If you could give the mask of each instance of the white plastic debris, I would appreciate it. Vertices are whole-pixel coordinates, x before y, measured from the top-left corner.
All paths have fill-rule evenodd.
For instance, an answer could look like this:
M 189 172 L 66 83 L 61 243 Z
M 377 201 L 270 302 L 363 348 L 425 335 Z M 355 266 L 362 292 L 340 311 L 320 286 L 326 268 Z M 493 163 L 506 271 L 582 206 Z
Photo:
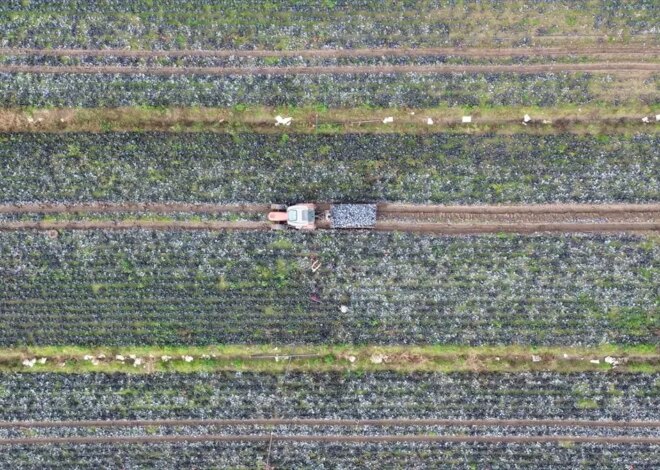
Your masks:
M 605 356 L 604 362 L 614 366 L 619 364 L 619 360 L 613 357 L 609 356 L 607 356 L 606 358 Z
M 384 358 L 383 355 L 379 354 L 373 354 L 370 359 L 373 364 L 380 364 L 382 363 Z
M 90 361 L 95 358 L 94 357 L 90 355 L 85 355 L 84 357 L 83 355 L 83 360 L 88 361 Z
M 415 112 L 413 111 L 408 114 L 412 115 L 415 115 Z
M 356 361 L 356 357 L 352 355 L 348 356 L 348 358 L 349 362 L 354 363 Z
M 99 363 L 99 361 L 95 359 L 94 358 L 91 362 L 91 363 L 93 366 L 97 366 Z
M 292 120 L 292 117 L 283 117 L 279 115 L 278 114 L 275 118 L 276 122 L 275 125 L 277 126 L 282 125 L 289 126 Z
M 552 121 L 544 119 L 542 122 L 544 123 L 542 124 L 551 124 L 552 122 Z
M 27 359 L 22 361 L 22 363 L 24 366 L 32 368 L 35 364 L 36 362 L 36 358 L 35 360 L 34 358 L 29 360 Z
M 211 357 L 211 356 L 207 354 L 204 354 L 200 357 L 203 359 L 210 359 Z
M 656 122 L 660 121 L 660 114 L 656 114 L 655 118 Z
M 592 359 L 591 361 L 590 359 L 590 363 L 595 364 L 600 364 L 600 360 L 596 359 Z
M 391 117 L 387 117 L 383 119 L 383 122 L 384 124 L 391 123 L 394 121 L 394 118 L 390 116 Z
M 162 357 L 161 355 L 161 361 L 166 362 L 167 362 L 172 359 L 172 357 L 167 355 L 163 355 Z
M 532 361 L 535 362 L 539 362 L 541 361 L 541 357 L 537 355 L 532 355 Z
M 434 123 L 433 119 L 429 117 L 428 119 L 427 117 L 427 125 L 433 125 Z
M 642 118 L 642 122 L 647 123 L 649 123 L 649 118 L 646 116 Z
M 349 309 L 348 308 L 347 306 L 343 305 L 341 305 L 340 309 L 341 313 L 347 313 Z
M 525 114 L 523 118 L 523 123 L 529 123 L 527 122 L 531 121 L 531 117 L 527 114 Z
M 130 359 L 134 360 L 136 359 L 136 355 L 134 354 L 130 354 L 129 357 Z
M 497 361 L 500 361 L 500 357 L 495 357 L 496 362 Z
M 143 359 L 141 358 L 136 358 L 134 361 L 133 366 L 136 367 L 137 367 L 143 363 Z
M 38 362 L 43 365 L 44 364 L 46 364 L 47 360 L 47 358 L 45 357 L 43 357 L 39 359 Z
M 98 355 L 97 358 L 98 359 L 105 359 L 106 357 L 106 355 L 102 353 Z
M 563 356 L 564 359 L 568 359 L 569 358 L 568 354 L 564 353 Z
M 194 358 L 192 356 L 184 355 L 186 356 L 182 356 L 182 359 L 186 362 L 192 362 Z
M 125 359 L 126 358 L 122 355 L 116 355 L 115 358 L 117 361 L 124 361 Z
M 462 123 L 471 123 L 472 121 L 472 116 L 463 116 L 462 119 Z

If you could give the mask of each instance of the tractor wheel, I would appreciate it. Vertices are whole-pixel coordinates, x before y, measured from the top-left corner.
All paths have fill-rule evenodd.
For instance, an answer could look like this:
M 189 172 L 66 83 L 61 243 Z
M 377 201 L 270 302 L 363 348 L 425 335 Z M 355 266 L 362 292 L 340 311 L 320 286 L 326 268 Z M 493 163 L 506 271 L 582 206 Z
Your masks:
M 286 205 L 282 204 L 271 204 L 271 210 L 276 211 L 286 211 L 287 207 Z

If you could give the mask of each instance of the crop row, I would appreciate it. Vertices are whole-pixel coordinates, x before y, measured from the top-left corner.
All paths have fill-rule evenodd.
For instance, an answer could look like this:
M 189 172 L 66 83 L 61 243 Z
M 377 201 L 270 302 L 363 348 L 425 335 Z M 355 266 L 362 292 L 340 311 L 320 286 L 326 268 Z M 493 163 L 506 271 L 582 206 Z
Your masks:
M 92 2 L 66 0 L 51 2 L 40 0 L 11 0 L 2 3 L 0 10 L 6 12 L 0 25 L 1 45 L 15 47 L 138 48 L 153 49 L 196 48 L 295 49 L 305 48 L 408 47 L 475 44 L 498 42 L 517 45 L 530 45 L 533 36 L 549 37 L 578 32 L 585 35 L 626 37 L 632 34 L 653 34 L 655 24 L 655 3 L 651 0 L 628 2 L 617 0 L 603 0 L 587 3 L 574 0 L 525 2 L 400 2 L 390 1 L 385 4 L 373 0 L 354 2 L 331 0 L 320 2 L 241 2 L 236 0 L 217 2 L 203 0 L 143 2 L 118 1 Z
M 652 342 L 657 324 L 657 242 L 630 236 L 531 236 L 435 237 L 396 233 L 303 233 L 119 232 L 62 232 L 56 240 L 35 232 L 0 234 L 0 344 L 5 346 L 67 344 L 88 345 L 258 343 L 409 343 L 594 345 L 606 342 L 629 344 Z M 322 268 L 313 273 L 311 263 L 320 259 Z
M 113 469 L 120 468 L 128 470 L 151 468 L 226 468 L 245 469 L 264 468 L 267 463 L 273 468 L 310 469 L 360 468 L 365 469 L 400 468 L 412 469 L 435 468 L 441 461 L 443 467 L 464 469 L 483 468 L 495 469 L 528 468 L 542 469 L 577 468 L 618 469 L 622 468 L 651 469 L 659 466 L 658 447 L 650 445 L 602 444 L 474 444 L 412 443 L 360 444 L 278 443 L 205 443 L 188 443 L 137 445 L 82 445 L 12 446 L 0 452 L 0 466 L 17 470 L 38 468 L 63 469 Z
M 482 106 L 554 106 L 570 104 L 605 103 L 615 105 L 655 104 L 657 76 L 632 82 L 622 77 L 600 74 L 547 73 L 543 74 L 482 73 L 478 74 L 368 74 L 350 75 L 338 74 L 277 76 L 263 75 L 224 76 L 186 75 L 167 76 L 147 75 L 0 73 L 0 106 L 108 107 L 145 105 L 156 106 L 210 106 L 229 107 L 237 105 L 256 104 L 271 106 L 300 106 L 319 103 L 331 107 L 349 107 L 362 106 L 389 107 Z
M 216 372 L 218 373 L 113 374 L 7 373 L 0 376 L 0 420 L 58 420 L 194 418 L 201 419 L 283 418 L 354 419 L 416 418 L 485 419 L 564 419 L 657 420 L 660 407 L 660 377 L 656 374 L 612 373 L 554 373 L 544 372 L 512 373 L 398 373 L 394 372 L 340 373 L 290 372 L 286 375 L 248 372 Z
M 458 435 L 479 437 L 488 436 L 517 437 L 562 436 L 616 438 L 620 437 L 635 438 L 660 438 L 660 432 L 657 428 L 649 427 L 628 428 L 604 427 L 549 426 L 533 424 L 526 426 L 499 426 L 439 425 L 407 426 L 395 425 L 379 426 L 363 425 L 359 426 L 303 425 L 280 425 L 266 424 L 260 425 L 238 424 L 224 425 L 202 424 L 191 425 L 177 421 L 168 426 L 154 425 L 152 421 L 148 420 L 140 426 L 100 426 L 96 425 L 84 426 L 62 426 L 30 428 L 29 436 L 35 438 L 124 438 L 174 435 L 183 437 L 205 435 L 225 435 L 229 436 L 258 435 L 297 436 L 301 435 L 324 436 L 371 437 L 394 435 L 403 436 L 419 435 L 452 436 Z M 4 439 L 20 439 L 26 437 L 25 428 L 20 425 L 0 429 L 0 442 Z
M 72 133 L 66 134 L 0 134 L 0 202 L 65 201 L 121 201 L 138 202 L 157 201 L 208 202 L 297 202 L 303 200 L 351 202 L 396 201 L 451 204 L 579 202 L 654 202 L 658 200 L 660 155 L 660 138 L 656 135 L 598 137 L 570 135 L 545 136 L 517 135 L 508 136 L 347 134 L 343 135 L 176 133 Z
M 587 53 L 577 53 L 562 56 L 544 55 L 541 51 L 536 55 L 523 54 L 500 57 L 476 57 L 453 54 L 399 55 L 357 56 L 353 57 L 283 56 L 250 57 L 237 54 L 215 57 L 199 56 L 191 54 L 185 55 L 150 57 L 100 56 L 61 56 L 39 55 L 20 55 L 4 54 L 0 49 L 0 65 L 65 67 L 78 66 L 111 66 L 156 68 L 161 67 L 288 67 L 327 67 L 413 65 L 431 66 L 450 65 L 515 65 L 583 63 L 600 63 L 607 62 L 598 56 L 592 57 Z M 654 56 L 649 54 L 645 56 L 619 56 L 621 61 L 655 61 Z

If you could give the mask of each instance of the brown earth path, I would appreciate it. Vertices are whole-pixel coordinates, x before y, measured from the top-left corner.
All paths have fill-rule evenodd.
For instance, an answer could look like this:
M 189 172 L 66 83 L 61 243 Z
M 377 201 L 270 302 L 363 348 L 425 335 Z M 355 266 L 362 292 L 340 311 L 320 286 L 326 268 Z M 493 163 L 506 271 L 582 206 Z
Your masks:
M 285 50 L 157 50 L 97 49 L 48 49 L 26 48 L 0 48 L 0 56 L 19 56 L 118 57 L 147 58 L 166 57 L 290 57 L 321 58 L 370 57 L 393 57 L 408 56 L 412 57 L 435 56 L 455 56 L 480 58 L 525 57 L 538 56 L 543 57 L 586 56 L 602 58 L 634 57 L 645 58 L 660 54 L 660 48 L 646 45 L 627 46 L 579 47 L 543 47 L 509 48 L 441 48 L 383 48 L 361 49 L 319 49 Z
M 428 214 L 453 213 L 466 214 L 565 214 L 596 213 L 601 215 L 660 212 L 660 203 L 634 204 L 622 203 L 588 204 L 569 204 L 565 203 L 551 204 L 484 205 L 445 205 L 390 203 L 377 203 L 378 213 L 399 214 L 423 213 Z M 270 204 L 259 204 L 245 203 L 237 204 L 189 203 L 169 202 L 165 203 L 99 202 L 89 203 L 0 203 L 0 213 L 18 213 L 22 214 L 33 213 L 107 213 L 140 212 L 171 213 L 181 212 L 202 213 L 221 213 L 225 212 L 238 213 L 264 213 L 270 211 Z M 332 203 L 317 203 L 318 210 L 328 210 Z
M 496 224 L 482 223 L 458 223 L 454 224 L 440 223 L 396 222 L 377 222 L 374 230 L 460 235 L 465 234 L 510 233 L 538 233 L 542 232 L 553 233 L 634 232 L 660 232 L 660 222 L 598 223 L 500 223 Z M 24 221 L 0 223 L 0 231 L 13 231 L 36 230 L 48 231 L 69 230 L 118 230 L 141 229 L 170 231 L 175 230 L 203 230 L 207 231 L 230 230 L 269 230 L 273 227 L 269 222 L 249 221 L 184 221 L 180 220 L 164 221 L 136 220 L 121 220 L 119 221 Z M 318 229 L 329 229 L 329 223 L 317 223 Z
M 175 75 L 239 76 L 252 75 L 263 75 L 280 76 L 284 75 L 363 74 L 398 74 L 407 73 L 430 74 L 459 73 L 507 73 L 528 74 L 574 72 L 606 73 L 631 76 L 647 76 L 660 72 L 660 64 L 639 62 L 600 62 L 593 63 L 565 64 L 567 63 L 549 64 L 493 65 L 456 65 L 452 64 L 426 65 L 324 66 L 298 66 L 280 67 L 274 66 L 252 67 L 196 67 L 146 66 L 142 67 L 128 66 L 46 66 L 0 65 L 0 73 L 80 74 L 122 74 L 133 75 L 137 74 L 170 76 Z
M 567 232 L 647 232 L 660 230 L 660 204 L 588 204 L 461 206 L 419 205 L 385 203 L 378 205 L 378 220 L 374 228 L 379 231 L 397 231 L 448 234 Z M 136 212 L 157 214 L 179 212 L 202 213 L 263 213 L 264 221 L 249 221 L 133 220 L 58 220 L 10 221 L 0 222 L 0 231 L 35 230 L 90 230 L 95 229 L 116 230 L 139 229 L 164 230 L 268 230 L 273 227 L 265 218 L 270 206 L 263 204 L 247 204 L 225 205 L 173 203 L 116 203 L 46 204 L 0 204 L 0 213 L 11 214 L 45 213 L 50 214 L 121 213 Z M 320 212 L 329 209 L 330 203 L 319 203 L 316 208 Z M 317 223 L 318 229 L 329 229 L 329 222 L 322 220 Z
M 660 437 L 614 436 L 605 437 L 595 436 L 549 435 L 535 436 L 455 435 L 387 435 L 364 436 L 348 435 L 280 435 L 272 434 L 250 435 L 168 435 L 146 436 L 97 436 L 73 437 L 32 437 L 0 439 L 0 445 L 74 444 L 131 444 L 186 442 L 310 442 L 365 443 L 420 442 L 485 443 L 559 443 L 563 442 L 609 444 L 637 444 L 660 445 Z

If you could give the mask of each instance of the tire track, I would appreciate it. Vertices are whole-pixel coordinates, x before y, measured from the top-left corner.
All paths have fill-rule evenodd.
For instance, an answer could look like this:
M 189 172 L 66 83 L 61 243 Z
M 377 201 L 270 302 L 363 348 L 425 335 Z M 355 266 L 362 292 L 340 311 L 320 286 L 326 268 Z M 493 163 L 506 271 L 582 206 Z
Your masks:
M 56 444 L 137 444 L 191 442 L 294 442 L 343 443 L 392 443 L 396 442 L 459 443 L 564 443 L 633 444 L 660 445 L 660 437 L 614 436 L 610 437 L 592 436 L 573 436 L 569 435 L 551 436 L 502 436 L 486 435 L 480 436 L 401 435 L 356 436 L 338 435 L 272 435 L 268 434 L 254 435 L 214 435 L 183 436 L 179 435 L 96 437 L 33 437 L 0 439 L 0 445 L 33 445 Z
M 377 203 L 378 213 L 389 214 L 437 214 L 450 213 L 473 214 L 572 214 L 589 213 L 602 215 L 615 214 L 660 212 L 660 204 L 655 203 L 641 204 L 538 204 L 516 205 L 434 205 L 391 203 Z M 179 212 L 202 213 L 267 213 L 270 209 L 270 204 L 252 204 L 248 203 L 238 204 L 186 203 L 172 202 L 163 203 L 100 202 L 89 203 L 8 203 L 0 204 L 0 213 L 9 214 L 47 213 L 52 214 L 79 213 L 115 213 L 138 212 L 173 213 Z M 332 203 L 316 203 L 319 210 L 328 210 Z
M 630 232 L 650 232 L 660 231 L 660 223 L 651 222 L 605 223 L 524 223 L 499 224 L 479 223 L 460 223 L 448 224 L 444 223 L 388 222 L 379 221 L 373 229 L 377 231 L 388 231 L 431 233 L 453 235 L 500 233 L 520 233 L 525 234 L 545 232 L 552 233 Z M 0 232 L 5 231 L 40 230 L 46 231 L 69 230 L 120 230 L 141 229 L 170 231 L 175 230 L 209 231 L 232 230 L 271 230 L 271 224 L 267 222 L 249 221 L 183 221 L 179 220 L 161 221 L 132 220 L 130 221 L 25 221 L 0 223 Z M 318 228 L 323 230 L 328 229 L 327 224 L 318 223 Z
M 576 72 L 605 73 L 621 75 L 637 75 L 646 76 L 660 72 L 660 64 L 633 62 L 600 62 L 602 63 L 502 65 L 389 65 L 367 66 L 301 66 L 279 67 L 274 66 L 254 67 L 177 67 L 165 66 L 161 67 L 109 66 L 44 66 L 0 65 L 0 73 L 70 74 L 109 74 L 173 76 L 178 75 L 236 76 L 259 75 L 281 76 L 288 75 L 321 75 L 325 74 L 344 75 L 379 74 L 396 74 L 415 73 L 419 74 L 478 73 L 509 73 L 526 74 Z
M 498 224 L 480 223 L 474 224 L 458 223 L 454 224 L 432 223 L 383 222 L 381 222 L 376 222 L 375 231 L 397 231 L 461 235 L 468 234 L 509 233 L 520 233 L 524 234 L 544 232 L 555 233 L 625 232 L 660 231 L 660 223 L 646 222 L 622 223 L 524 223 Z

